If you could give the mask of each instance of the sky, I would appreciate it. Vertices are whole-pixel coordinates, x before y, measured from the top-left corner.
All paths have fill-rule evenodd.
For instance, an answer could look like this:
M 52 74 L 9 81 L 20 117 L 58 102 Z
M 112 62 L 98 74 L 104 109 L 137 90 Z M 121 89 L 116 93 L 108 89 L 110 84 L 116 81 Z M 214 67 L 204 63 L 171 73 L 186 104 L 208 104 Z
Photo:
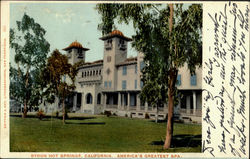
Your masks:
M 79 42 L 85 47 L 91 49 L 86 52 L 86 57 L 85 61 L 89 61 L 89 62 L 101 59 L 103 58 L 103 49 L 104 45 L 103 41 L 99 39 L 102 35 L 101 31 L 96 28 L 101 21 L 101 17 L 95 9 L 96 4 L 92 3 L 27 3 L 10 3 L 10 28 L 16 28 L 16 21 L 20 21 L 25 13 L 31 17 L 45 29 L 46 31 L 45 39 L 50 43 L 50 54 L 53 50 L 58 49 L 62 53 L 66 53 L 62 49 L 70 45 L 73 41 L 77 40 Z M 134 34 L 134 28 L 130 25 L 120 24 L 122 25 L 117 25 L 117 29 L 123 32 L 124 35 L 130 37 Z M 128 57 L 137 55 L 137 53 L 129 44 L 128 49 Z M 13 61 L 14 49 L 10 51 L 10 59 L 12 63 Z

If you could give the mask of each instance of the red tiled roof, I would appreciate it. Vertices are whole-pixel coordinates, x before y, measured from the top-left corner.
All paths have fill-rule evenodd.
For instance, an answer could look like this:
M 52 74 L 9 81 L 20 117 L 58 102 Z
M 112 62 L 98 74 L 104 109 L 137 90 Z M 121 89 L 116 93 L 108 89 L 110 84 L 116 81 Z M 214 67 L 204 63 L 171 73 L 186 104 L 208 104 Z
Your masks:
M 62 50 L 66 50 L 65 51 L 72 49 L 73 48 L 81 49 L 85 51 L 90 50 L 88 48 L 84 48 L 79 42 L 75 41 L 73 42 L 67 47 Z
M 132 39 L 128 37 L 124 36 L 122 32 L 118 30 L 113 30 L 112 32 L 107 35 L 100 38 L 101 40 L 105 40 L 113 37 L 118 37 L 123 39 L 127 41 L 132 41 Z

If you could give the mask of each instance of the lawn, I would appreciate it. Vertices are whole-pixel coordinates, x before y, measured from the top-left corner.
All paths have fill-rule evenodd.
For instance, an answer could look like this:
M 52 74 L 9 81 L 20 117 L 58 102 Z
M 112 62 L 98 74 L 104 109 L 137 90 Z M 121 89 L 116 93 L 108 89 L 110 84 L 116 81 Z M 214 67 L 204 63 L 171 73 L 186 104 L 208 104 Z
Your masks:
M 36 118 L 29 118 L 23 119 L 19 117 L 10 117 L 10 151 L 13 152 L 165 152 L 162 147 L 165 136 L 166 126 L 166 122 L 156 123 L 150 120 L 118 117 L 92 116 L 94 117 L 86 117 L 79 119 L 74 118 L 67 120 L 65 125 L 63 125 L 61 120 L 56 118 L 46 118 L 41 121 Z M 201 125 L 174 123 L 174 135 L 173 148 L 169 149 L 168 152 L 201 152 Z

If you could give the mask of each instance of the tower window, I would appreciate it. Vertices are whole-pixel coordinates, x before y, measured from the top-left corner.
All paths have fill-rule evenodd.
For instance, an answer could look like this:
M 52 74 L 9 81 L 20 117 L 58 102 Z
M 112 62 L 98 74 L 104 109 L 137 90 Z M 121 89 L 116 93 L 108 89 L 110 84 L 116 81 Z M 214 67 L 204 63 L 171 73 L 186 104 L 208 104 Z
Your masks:
M 145 65 L 144 61 L 141 61 L 140 64 L 140 70 L 142 70 L 145 66 Z
M 123 66 L 123 73 L 121 74 L 126 75 L 127 75 L 127 66 Z
M 122 88 L 123 90 L 126 89 L 126 80 L 123 80 L 122 83 Z
M 107 56 L 107 62 L 110 62 L 111 60 L 111 56 Z
M 192 75 L 190 78 L 190 81 L 192 86 L 196 86 L 197 84 L 197 82 L 196 75 Z
M 106 80 L 104 83 L 104 87 L 107 88 L 108 84 L 108 82 Z
M 124 44 L 124 40 L 120 39 L 119 42 L 120 44 Z
M 135 85 L 134 86 L 136 90 L 137 88 L 137 80 L 135 80 Z
M 176 85 L 179 86 L 181 85 L 181 77 L 180 73 L 177 77 Z
M 140 86 L 142 89 L 143 85 L 143 81 L 140 81 Z

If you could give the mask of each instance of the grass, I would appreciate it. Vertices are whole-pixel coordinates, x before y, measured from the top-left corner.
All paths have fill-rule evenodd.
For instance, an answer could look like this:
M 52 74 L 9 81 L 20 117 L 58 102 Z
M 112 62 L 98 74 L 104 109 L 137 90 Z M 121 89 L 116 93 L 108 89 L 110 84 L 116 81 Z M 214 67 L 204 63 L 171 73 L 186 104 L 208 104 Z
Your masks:
M 91 117 L 85 117 L 80 119 L 74 119 L 66 120 L 65 126 L 60 119 L 52 118 L 46 118 L 41 121 L 36 118 L 29 118 L 23 119 L 19 117 L 10 117 L 10 151 L 13 152 L 166 152 L 163 148 L 163 143 L 165 136 L 166 126 L 166 122 L 159 123 L 155 123 L 149 120 L 141 119 L 116 117 L 95 116 Z M 201 152 L 201 125 L 174 123 L 174 135 L 173 148 L 169 149 L 168 152 Z

